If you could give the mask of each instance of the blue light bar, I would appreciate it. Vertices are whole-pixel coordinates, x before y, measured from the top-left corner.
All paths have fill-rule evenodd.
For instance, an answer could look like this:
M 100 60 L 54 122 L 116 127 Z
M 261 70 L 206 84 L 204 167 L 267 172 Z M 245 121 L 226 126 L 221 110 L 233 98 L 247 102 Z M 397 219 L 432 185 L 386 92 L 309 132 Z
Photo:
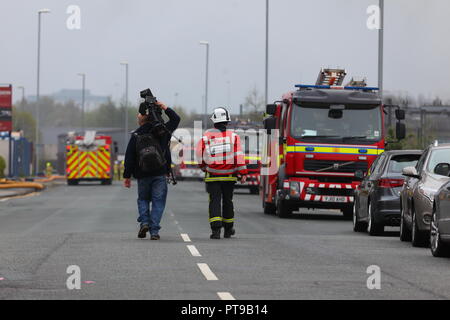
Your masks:
M 377 87 L 357 87 L 349 86 L 343 87 L 335 86 L 335 87 L 328 85 L 306 85 L 298 84 L 294 86 L 297 88 L 308 88 L 327 89 L 338 88 L 342 88 L 345 90 L 356 90 L 373 91 L 377 91 L 380 89 Z

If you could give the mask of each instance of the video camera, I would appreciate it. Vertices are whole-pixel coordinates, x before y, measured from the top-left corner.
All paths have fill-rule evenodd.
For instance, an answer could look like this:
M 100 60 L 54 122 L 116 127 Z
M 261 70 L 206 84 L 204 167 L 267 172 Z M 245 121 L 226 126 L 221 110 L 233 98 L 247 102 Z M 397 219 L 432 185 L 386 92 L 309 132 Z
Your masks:
M 160 138 L 165 134 L 170 133 L 165 126 L 164 121 L 162 117 L 162 112 L 161 108 L 157 104 L 157 99 L 153 95 L 150 89 L 146 89 L 142 91 L 141 90 L 140 95 L 145 101 L 140 104 L 139 111 L 140 114 L 149 116 L 149 120 L 153 126 L 152 133 L 155 137 Z
M 139 109 L 139 113 L 143 115 L 148 115 L 150 114 L 152 109 L 156 109 L 160 114 L 161 112 L 160 108 L 156 105 L 157 101 L 156 97 L 154 97 L 150 89 L 148 88 L 149 89 L 142 90 L 140 93 L 140 97 L 145 100 L 145 101 L 141 103 Z

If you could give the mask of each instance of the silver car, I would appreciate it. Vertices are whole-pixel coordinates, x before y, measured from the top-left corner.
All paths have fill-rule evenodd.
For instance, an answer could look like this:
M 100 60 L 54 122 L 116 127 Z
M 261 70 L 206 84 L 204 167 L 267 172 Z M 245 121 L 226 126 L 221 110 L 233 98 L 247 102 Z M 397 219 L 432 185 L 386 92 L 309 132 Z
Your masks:
M 433 256 L 438 257 L 450 257 L 450 182 L 443 185 L 437 193 L 435 197 L 431 224 L 430 241 L 430 246 Z M 446 171 L 448 176 L 450 173 L 450 163 L 447 163 Z M 446 165 L 442 165 L 443 168 Z
M 443 167 L 450 162 L 450 144 L 436 145 L 438 144 L 427 147 L 415 167 L 405 167 L 402 172 L 406 179 L 400 195 L 401 207 L 400 230 L 400 240 L 405 241 L 412 241 L 412 246 L 428 246 L 430 237 L 430 225 L 433 211 L 434 197 L 443 184 L 447 183 L 450 179 L 445 173 Z

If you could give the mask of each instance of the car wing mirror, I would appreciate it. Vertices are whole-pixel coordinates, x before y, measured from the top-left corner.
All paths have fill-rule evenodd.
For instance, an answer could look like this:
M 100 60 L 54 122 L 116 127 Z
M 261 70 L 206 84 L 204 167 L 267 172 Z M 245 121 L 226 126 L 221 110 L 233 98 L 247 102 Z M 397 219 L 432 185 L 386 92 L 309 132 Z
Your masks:
M 415 178 L 417 179 L 421 179 L 420 175 L 418 175 L 418 173 L 415 167 L 404 167 L 402 171 L 402 175 L 409 177 Z

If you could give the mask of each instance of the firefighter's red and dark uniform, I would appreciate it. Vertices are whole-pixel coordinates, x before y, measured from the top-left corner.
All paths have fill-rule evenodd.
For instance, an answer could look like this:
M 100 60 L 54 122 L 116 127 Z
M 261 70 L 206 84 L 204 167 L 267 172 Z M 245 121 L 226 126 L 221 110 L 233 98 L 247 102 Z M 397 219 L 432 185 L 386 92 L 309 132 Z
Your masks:
M 197 157 L 200 168 L 205 172 L 205 177 L 206 187 L 209 194 L 209 220 L 212 229 L 219 229 L 223 226 L 227 230 L 233 229 L 234 219 L 233 196 L 234 186 L 237 180 L 237 175 L 247 175 L 247 170 L 239 136 L 230 130 L 222 131 L 215 129 L 210 129 L 205 132 L 202 138 L 199 142 L 196 151 Z

